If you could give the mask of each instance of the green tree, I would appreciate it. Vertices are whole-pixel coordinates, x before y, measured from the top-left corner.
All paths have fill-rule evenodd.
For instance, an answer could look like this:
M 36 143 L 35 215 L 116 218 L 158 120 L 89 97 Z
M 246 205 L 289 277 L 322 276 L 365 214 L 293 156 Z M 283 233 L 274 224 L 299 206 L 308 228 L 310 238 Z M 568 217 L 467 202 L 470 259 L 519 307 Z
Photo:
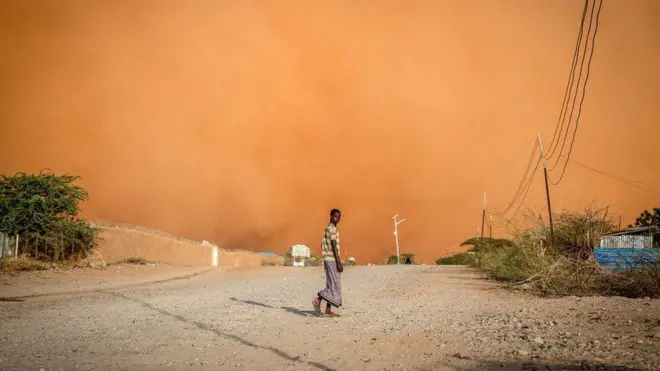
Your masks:
M 50 172 L 41 172 L 37 174 L 19 173 L 13 176 L 0 175 L 0 231 L 12 235 L 19 234 L 23 245 L 23 252 L 36 258 L 58 260 L 87 252 L 96 246 L 96 231 L 84 221 L 78 218 L 79 204 L 88 198 L 87 192 L 73 183 L 80 177 L 67 175 L 58 176 Z
M 653 208 L 653 212 L 651 214 L 648 210 L 644 210 L 640 215 L 635 221 L 635 227 L 640 227 L 656 225 L 660 225 L 660 207 L 655 207 L 657 208 Z M 629 225 L 629 229 L 633 227 L 633 225 Z
M 401 264 L 403 264 L 409 259 L 411 264 L 415 264 L 414 261 L 415 254 L 407 253 L 402 253 L 400 256 L 400 260 Z M 397 258 L 396 254 L 393 254 L 389 256 L 386 264 L 397 264 Z

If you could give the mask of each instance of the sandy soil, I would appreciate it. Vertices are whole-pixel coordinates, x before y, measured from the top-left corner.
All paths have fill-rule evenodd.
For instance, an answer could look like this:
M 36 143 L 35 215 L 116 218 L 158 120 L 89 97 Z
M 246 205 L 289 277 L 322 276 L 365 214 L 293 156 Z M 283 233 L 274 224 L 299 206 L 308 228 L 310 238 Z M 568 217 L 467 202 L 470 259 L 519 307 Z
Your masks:
M 28 299 L 22 302 L 0 302 L 0 370 L 32 369 L 195 370 L 240 369 L 258 370 L 271 369 L 312 370 L 350 369 L 370 370 L 567 369 L 660 369 L 660 304 L 659 300 L 611 298 L 578 298 L 544 299 L 506 291 L 493 283 L 483 280 L 466 268 L 428 266 L 348 267 L 343 276 L 345 308 L 340 309 L 341 318 L 315 317 L 311 308 L 311 299 L 324 282 L 322 269 L 273 267 L 208 272 L 185 280 L 87 295 Z
M 175 266 L 167 264 L 160 264 L 148 263 L 146 264 L 117 264 L 104 269 L 82 268 L 69 268 L 41 271 L 10 273 L 2 273 L 0 280 L 0 298 L 51 295 L 59 295 L 67 293 L 86 292 L 110 289 L 145 284 L 152 282 L 165 281 L 195 275 L 210 269 L 205 267 L 193 267 Z

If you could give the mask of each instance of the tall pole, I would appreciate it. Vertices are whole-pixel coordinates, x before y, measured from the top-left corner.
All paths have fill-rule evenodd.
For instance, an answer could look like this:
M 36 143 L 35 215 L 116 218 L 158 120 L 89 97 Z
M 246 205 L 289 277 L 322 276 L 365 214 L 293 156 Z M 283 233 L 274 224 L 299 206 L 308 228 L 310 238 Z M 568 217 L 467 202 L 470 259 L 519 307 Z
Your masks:
M 397 265 L 400 265 L 400 254 L 399 245 L 398 226 L 399 224 L 405 221 L 405 219 L 404 219 L 397 221 L 398 214 L 397 214 L 393 217 L 394 227 L 394 233 L 396 242 L 397 258 Z
M 540 151 L 540 157 L 543 165 L 544 171 L 545 182 L 547 202 L 548 208 L 550 228 L 551 240 L 554 240 L 554 234 L 553 223 L 550 198 L 548 178 L 548 172 L 544 156 L 541 138 L 539 133 L 537 133 L 537 138 Z
M 483 240 L 484 236 L 484 228 L 486 209 L 486 191 L 484 191 L 483 201 L 482 208 L 482 215 L 481 234 L 481 240 Z
M 492 241 L 492 223 L 493 225 L 492 219 L 492 215 L 490 215 L 489 224 L 489 237 Z
M 396 243 L 397 262 L 397 266 L 398 265 L 400 264 L 400 256 L 399 243 L 397 226 L 396 219 L 396 215 L 394 218 L 394 232 Z

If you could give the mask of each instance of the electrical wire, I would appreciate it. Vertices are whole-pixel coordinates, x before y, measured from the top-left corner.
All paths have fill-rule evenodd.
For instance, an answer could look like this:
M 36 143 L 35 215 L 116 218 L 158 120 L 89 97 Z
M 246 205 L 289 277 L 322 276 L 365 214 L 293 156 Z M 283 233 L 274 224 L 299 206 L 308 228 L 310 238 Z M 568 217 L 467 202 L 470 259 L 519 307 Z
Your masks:
M 561 108 L 554 131 L 552 139 L 545 157 L 549 160 L 551 159 L 558 145 L 566 118 L 566 112 L 568 111 L 569 97 L 572 91 L 575 80 L 575 70 L 577 66 L 578 58 L 583 35 L 585 21 L 588 8 L 588 0 L 586 0 L 584 6 L 581 18 L 581 22 L 575 47 L 568 80 L 566 86 Z
M 630 180 L 623 177 L 605 172 L 584 164 L 573 159 L 569 159 L 569 161 L 581 167 L 599 174 L 612 179 L 629 185 L 636 188 L 652 193 L 660 195 L 660 191 L 656 191 L 647 187 L 655 188 L 660 190 L 660 187 L 649 185 L 645 187 L 640 184 L 642 182 Z
M 591 50 L 588 62 L 581 100 L 579 106 L 572 138 L 571 142 L 562 171 L 559 178 L 556 182 L 550 181 L 554 185 L 558 185 L 564 177 L 574 146 L 577 132 L 579 127 L 579 123 L 586 94 L 586 88 L 590 74 L 590 70 L 595 48 L 595 43 L 598 30 L 599 26 L 599 19 L 603 4 L 603 0 L 601 0 L 599 5 L 593 37 Z M 558 156 L 558 163 L 561 158 L 561 150 L 560 152 L 560 156 Z
M 537 162 L 531 177 L 530 178 L 526 186 L 526 189 L 521 201 L 520 202 L 516 210 L 512 216 L 507 219 L 507 224 L 511 222 L 516 216 L 520 210 L 528 194 L 537 171 L 541 162 L 540 158 Z
M 491 214 L 497 216 L 503 215 L 511 209 L 516 202 L 522 192 L 526 180 L 532 165 L 534 157 L 536 154 L 538 147 L 538 142 L 535 141 L 534 145 L 527 164 L 526 169 L 521 180 L 517 189 L 512 199 L 506 209 L 500 212 L 496 213 Z
M 569 136 L 569 132 L 571 127 L 571 122 L 573 118 L 576 106 L 577 101 L 584 68 L 586 60 L 589 41 L 589 35 L 590 35 L 594 19 L 595 7 L 596 2 L 594 1 L 592 5 L 588 30 L 587 33 L 587 37 L 585 38 L 584 49 L 582 55 L 580 67 L 578 75 L 577 85 L 573 99 L 573 101 L 568 121 L 559 153 L 555 162 L 553 166 L 548 170 L 553 171 L 559 165 L 561 156 L 564 152 L 565 147 Z M 586 87 L 586 83 L 583 87 L 583 92 Z

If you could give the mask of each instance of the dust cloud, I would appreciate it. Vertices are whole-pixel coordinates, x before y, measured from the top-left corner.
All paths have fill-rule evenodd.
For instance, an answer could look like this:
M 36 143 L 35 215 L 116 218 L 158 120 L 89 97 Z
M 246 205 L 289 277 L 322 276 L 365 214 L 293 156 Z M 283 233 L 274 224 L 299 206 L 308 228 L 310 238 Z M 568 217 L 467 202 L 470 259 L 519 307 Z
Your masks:
M 395 212 L 408 219 L 400 228 L 402 251 L 418 254 L 418 261 L 429 263 L 448 252 L 480 227 L 482 192 L 488 190 L 488 210 L 503 210 L 516 189 L 538 130 L 549 144 L 561 103 L 583 5 L 575 1 L 335 1 L 331 2 L 201 1 L 35 1 L 5 0 L 0 5 L 0 173 L 35 172 L 44 169 L 81 175 L 91 198 L 84 206 L 84 216 L 144 225 L 191 238 L 214 240 L 229 247 L 281 252 L 298 242 L 319 250 L 321 234 L 333 206 L 343 210 L 342 243 L 345 252 L 363 262 L 379 262 L 395 251 L 391 217 Z M 660 1 L 605 1 L 588 89 L 573 157 L 589 166 L 639 182 L 656 192 L 645 191 L 571 164 L 563 181 L 551 190 L 555 208 L 572 208 L 591 201 L 610 206 L 610 213 L 630 223 L 641 209 L 660 205 L 660 153 L 657 149 L 660 85 Z M 546 200 L 540 171 L 523 207 L 543 207 Z

